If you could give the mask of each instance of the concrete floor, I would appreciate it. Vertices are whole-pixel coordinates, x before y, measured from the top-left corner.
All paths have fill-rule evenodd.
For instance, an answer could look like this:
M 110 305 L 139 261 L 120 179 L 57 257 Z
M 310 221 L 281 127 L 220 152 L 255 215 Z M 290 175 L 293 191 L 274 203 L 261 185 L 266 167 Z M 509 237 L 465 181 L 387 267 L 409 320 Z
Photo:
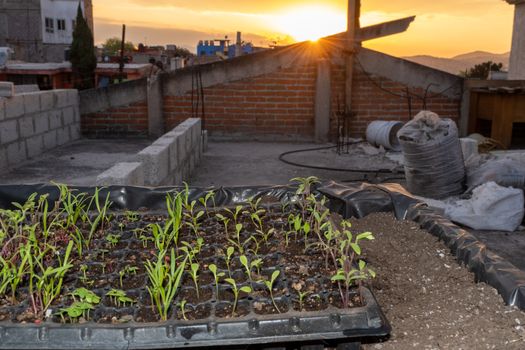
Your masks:
M 200 165 L 195 170 L 191 179 L 190 184 L 197 187 L 220 186 L 232 186 L 281 185 L 289 183 L 290 178 L 299 177 L 316 176 L 324 180 L 333 180 L 341 182 L 348 181 L 363 180 L 364 174 L 341 171 L 330 171 L 304 168 L 285 164 L 279 160 L 279 155 L 285 152 L 296 150 L 328 146 L 310 143 L 274 143 L 252 142 L 210 142 L 208 150 L 204 155 Z M 395 168 L 397 164 L 387 159 L 383 155 L 369 156 L 357 149 L 352 155 L 337 156 L 335 149 L 296 154 L 287 156 L 286 159 L 299 163 L 334 168 L 345 168 L 376 169 Z M 393 175 L 383 175 L 377 178 L 372 173 L 369 177 L 370 181 L 380 180 Z
M 72 185 L 94 186 L 98 175 L 119 162 L 129 161 L 141 150 L 149 145 L 151 141 L 144 139 L 114 140 L 99 140 L 81 139 L 47 152 L 39 157 L 26 162 L 6 173 L 0 175 L 0 184 L 29 184 L 48 183 L 52 181 Z

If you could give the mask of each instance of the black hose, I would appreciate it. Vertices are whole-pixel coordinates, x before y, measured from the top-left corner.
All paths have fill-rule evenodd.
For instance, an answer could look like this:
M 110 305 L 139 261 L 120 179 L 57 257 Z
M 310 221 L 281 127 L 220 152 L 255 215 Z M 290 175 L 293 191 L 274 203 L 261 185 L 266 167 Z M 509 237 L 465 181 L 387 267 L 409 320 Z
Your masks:
M 347 169 L 326 167 L 318 166 L 303 164 L 291 161 L 284 159 L 287 155 L 314 151 L 330 149 L 336 148 L 339 146 L 325 146 L 323 147 L 311 148 L 307 149 L 295 150 L 282 153 L 279 157 L 279 160 L 286 164 L 299 167 L 311 169 L 321 170 L 342 172 L 357 173 L 364 173 L 387 174 L 397 174 L 398 172 L 388 169 Z M 358 142 L 348 143 L 348 145 L 357 144 L 364 142 L 359 140 Z

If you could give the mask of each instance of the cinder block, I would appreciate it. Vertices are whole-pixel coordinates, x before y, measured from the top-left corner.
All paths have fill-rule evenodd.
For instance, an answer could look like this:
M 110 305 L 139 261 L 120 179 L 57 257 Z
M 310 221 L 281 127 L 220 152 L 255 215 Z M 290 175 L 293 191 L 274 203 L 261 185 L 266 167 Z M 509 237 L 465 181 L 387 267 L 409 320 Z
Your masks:
M 26 151 L 25 142 L 16 142 L 10 144 L 6 147 L 7 151 L 7 155 L 8 163 L 11 166 L 16 165 L 26 160 L 27 158 Z
M 75 105 L 77 106 L 73 106 L 74 110 L 74 121 L 78 123 L 80 123 L 81 120 L 79 108 L 79 105 Z
M 43 153 L 44 151 L 43 135 L 38 135 L 29 138 L 26 140 L 27 154 L 29 158 L 32 158 L 37 156 Z
M 6 110 L 5 103 L 5 98 L 0 97 L 0 121 L 4 120 L 5 118 L 5 108 Z
M 5 144 L 13 142 L 19 139 L 18 126 L 17 120 L 5 120 L 7 121 L 0 122 L 0 144 Z
M 49 129 L 49 123 L 48 114 L 47 112 L 43 112 L 38 114 L 37 113 L 34 117 L 35 134 L 41 134 L 48 131 Z
M 15 95 L 15 91 L 14 84 L 15 83 L 2 81 L 1 83 L 0 81 L 0 97 L 11 97 Z
M 53 110 L 48 113 L 49 123 L 49 129 L 54 130 L 52 129 L 57 129 L 62 127 L 62 114 L 61 110 Z
M 40 92 L 35 92 L 37 93 L 28 93 L 21 95 L 23 96 L 24 104 L 24 110 L 26 115 L 29 114 L 38 112 L 41 110 L 40 103 Z
M 185 143 L 186 138 L 184 133 L 179 133 L 176 138 L 177 144 L 177 163 L 179 167 L 183 164 L 186 159 L 188 154 L 186 150 Z
M 169 145 L 159 145 L 153 146 L 153 145 L 146 148 L 137 154 L 137 160 L 143 164 L 144 168 L 144 183 L 148 186 L 158 186 L 162 184 L 168 176 L 169 172 Z
M 0 148 L 0 174 L 4 173 L 8 171 L 8 165 L 7 152 L 5 148 Z
M 41 110 L 44 111 L 50 110 L 54 108 L 55 106 L 56 100 L 56 96 L 54 92 L 52 91 L 47 91 L 45 92 L 41 92 L 40 95 L 40 102 Z
M 62 119 L 64 124 L 62 125 L 67 126 L 73 124 L 75 118 L 75 114 L 74 108 L 70 106 L 71 107 L 67 107 L 62 110 Z
M 56 108 L 63 108 L 67 106 L 69 106 L 68 93 L 70 92 L 67 90 L 54 90 L 54 91 L 56 98 Z
M 170 173 L 177 165 L 177 144 L 176 139 L 173 138 L 172 134 L 166 134 L 159 138 L 151 145 L 154 146 L 168 147 L 169 151 L 169 164 L 168 168 Z
M 73 141 L 77 140 L 81 138 L 80 128 L 80 124 L 76 123 L 69 126 L 70 132 L 71 141 Z
M 69 132 L 69 127 L 65 127 L 57 129 L 57 145 L 59 145 L 59 146 L 67 143 L 71 141 L 70 130 Z
M 71 106 L 79 105 L 79 95 L 78 90 L 72 89 L 68 90 L 67 89 L 68 103 Z
M 206 153 L 208 149 L 208 130 L 203 130 L 202 133 L 202 145 L 203 145 L 202 149 L 202 153 Z
M 44 148 L 47 150 L 55 148 L 57 145 L 57 130 L 50 130 L 44 134 Z
M 19 119 L 18 119 L 20 135 L 23 138 L 25 138 L 33 136 L 36 133 L 34 132 L 33 117 L 31 116 L 26 116 Z
M 97 177 L 96 181 L 96 185 L 99 186 L 124 185 L 129 186 L 144 186 L 144 168 L 142 163 L 136 162 L 129 163 L 119 163 L 114 166 L 101 174 Z
M 7 119 L 20 117 L 20 116 L 24 115 L 24 102 L 23 95 L 16 95 L 12 97 L 5 99 L 5 118 Z

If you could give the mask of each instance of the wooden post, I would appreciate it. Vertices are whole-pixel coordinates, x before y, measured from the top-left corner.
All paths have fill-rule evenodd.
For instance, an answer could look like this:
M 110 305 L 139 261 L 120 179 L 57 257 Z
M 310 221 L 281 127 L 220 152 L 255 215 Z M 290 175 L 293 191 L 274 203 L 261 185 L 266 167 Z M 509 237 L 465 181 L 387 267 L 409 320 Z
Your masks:
M 119 67 L 119 82 L 122 82 L 123 80 L 124 61 L 125 40 L 126 36 L 126 25 L 124 24 L 122 28 L 122 36 L 121 49 Z
M 353 74 L 354 56 L 354 52 L 356 45 L 356 35 L 360 28 L 359 17 L 360 19 L 360 0 L 348 0 L 348 8 L 347 31 L 347 39 L 346 41 L 347 45 L 346 50 L 349 54 L 346 58 L 346 70 L 345 93 L 345 112 L 347 113 L 351 112 L 352 104 L 352 94 Z

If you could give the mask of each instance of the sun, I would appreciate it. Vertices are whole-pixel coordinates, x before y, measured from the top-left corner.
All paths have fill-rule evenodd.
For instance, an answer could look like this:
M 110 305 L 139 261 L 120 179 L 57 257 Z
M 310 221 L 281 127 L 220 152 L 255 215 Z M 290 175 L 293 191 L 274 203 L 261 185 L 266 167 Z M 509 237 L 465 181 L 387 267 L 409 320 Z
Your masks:
M 291 36 L 298 41 L 304 41 L 308 40 L 315 41 L 323 37 L 337 33 L 342 32 L 346 30 L 346 14 L 344 10 L 339 10 L 335 8 L 327 6 L 308 6 L 289 9 L 282 13 L 276 15 L 273 19 L 275 29 Z

